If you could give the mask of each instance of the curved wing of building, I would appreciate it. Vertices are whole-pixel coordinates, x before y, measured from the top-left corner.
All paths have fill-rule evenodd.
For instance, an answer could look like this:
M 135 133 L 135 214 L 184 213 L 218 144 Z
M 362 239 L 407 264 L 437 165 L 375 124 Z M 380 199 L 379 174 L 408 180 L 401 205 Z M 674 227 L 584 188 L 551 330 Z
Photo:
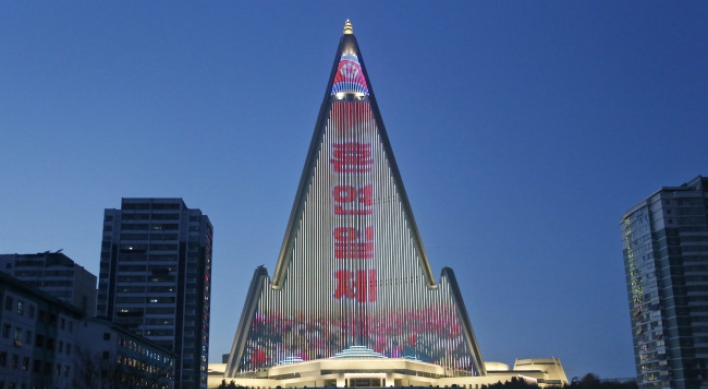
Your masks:
M 310 146 L 274 274 L 272 280 L 263 266 L 256 269 L 225 371 L 225 377 L 233 377 L 298 360 L 308 361 L 332 357 L 353 346 L 363 346 L 384 357 L 412 359 L 435 364 L 463 375 L 486 375 L 484 363 L 453 272 L 448 268 L 443 269 L 439 282 L 434 279 L 377 104 L 362 56 L 350 24 L 340 41 Z

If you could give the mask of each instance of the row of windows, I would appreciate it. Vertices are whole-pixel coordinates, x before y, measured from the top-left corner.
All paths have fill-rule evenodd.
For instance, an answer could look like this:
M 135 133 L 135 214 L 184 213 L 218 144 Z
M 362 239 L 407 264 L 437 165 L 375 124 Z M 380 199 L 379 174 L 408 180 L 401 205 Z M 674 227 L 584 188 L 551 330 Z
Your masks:
M 708 275 L 700 275 L 702 276 L 695 275 L 697 276 L 685 276 L 684 278 L 686 282 L 704 282 L 708 281 Z
M 703 208 L 699 207 L 681 207 L 677 208 L 670 208 L 666 209 L 666 214 L 669 215 L 673 214 L 673 211 L 676 210 L 678 215 L 703 215 L 705 214 L 705 210 Z
M 144 310 L 141 308 L 135 308 L 129 307 L 125 308 L 121 307 L 116 313 L 117 316 L 122 317 L 141 317 L 145 314 L 150 315 L 172 315 L 176 312 L 174 307 L 161 307 L 147 308 Z M 101 305 L 97 308 L 100 310 L 104 310 L 106 309 L 105 305 Z
M 701 232 L 708 231 L 708 226 L 704 225 L 700 225 L 698 226 L 683 226 L 679 227 L 679 231 L 682 232 Z
M 686 216 L 682 217 L 679 217 L 675 219 L 670 218 L 666 219 L 668 220 L 668 224 L 674 224 L 674 220 L 676 220 L 677 224 L 684 225 L 692 225 L 696 226 L 705 224 L 705 216 Z
M 171 303 L 175 303 L 175 297 L 145 297 L 139 296 L 141 297 L 118 297 L 115 299 L 117 304 L 143 303 L 147 303 L 151 304 L 155 303 L 160 304 Z
M 708 251 L 708 246 L 695 246 L 691 245 L 693 246 L 682 246 L 681 249 L 684 252 L 704 252 Z
M 170 318 L 149 318 L 145 320 L 146 325 L 174 325 L 175 321 L 174 319 Z
M 40 260 L 18 260 L 16 261 L 15 262 L 15 267 L 37 267 L 44 266 L 45 262 Z
M 149 260 L 150 262 L 167 261 L 177 261 L 178 256 L 175 254 L 152 254 L 148 255 L 147 253 L 137 253 L 130 251 L 132 252 L 122 252 L 120 256 L 120 262 L 145 262 Z M 110 259 L 110 253 L 104 253 L 106 254 L 102 261 L 102 265 L 108 266 L 108 262 Z
M 702 272 L 708 272 L 708 265 L 684 265 L 683 269 L 685 273 Z M 684 256 L 684 262 L 686 262 L 686 258 Z
M 145 371 L 149 373 L 163 373 L 165 378 L 169 379 L 172 378 L 172 374 L 168 371 L 165 371 L 155 366 L 141 361 L 136 359 L 122 356 L 119 356 L 117 362 L 117 363 L 125 365 L 134 369 L 141 370 Z
M 35 306 L 31 304 L 28 305 L 26 310 L 25 307 L 25 302 L 19 298 L 15 303 L 14 297 L 9 295 L 5 297 L 5 302 L 4 307 L 6 311 L 13 311 L 20 316 L 24 316 L 26 311 L 27 316 L 31 319 L 34 319 L 35 315 Z
M 123 203 L 121 209 L 122 210 L 175 210 L 181 210 L 182 208 L 180 203 Z
M 179 223 L 154 223 L 150 224 L 146 223 L 125 223 L 121 225 L 121 231 L 138 230 L 179 230 Z
M 679 238 L 679 242 L 708 242 L 708 236 L 701 235 L 699 236 L 682 236 Z
M 7 352 L 0 352 L 0 367 L 8 367 L 12 369 L 20 369 L 29 372 L 31 359 L 28 357 L 22 357 L 16 354 L 12 354 L 9 358 Z M 71 369 L 70 365 L 64 365 L 56 364 L 54 370 L 51 362 L 46 362 L 42 363 L 42 361 L 34 358 L 32 365 L 32 372 L 37 373 L 42 373 L 42 367 L 44 367 L 43 374 L 52 374 L 53 369 L 56 376 L 61 376 L 63 371 L 64 377 L 69 377 Z
M 164 234 L 162 233 L 149 235 L 151 234 L 130 233 L 132 234 L 124 233 L 119 237 L 123 241 L 142 241 L 150 239 L 152 241 L 157 241 L 161 240 L 166 241 L 174 241 L 179 239 L 178 234 Z
M 20 327 L 16 326 L 13 331 L 12 325 L 5 323 L 2 327 L 2 337 L 8 339 L 12 336 L 13 341 L 15 346 L 32 345 L 34 339 L 34 347 L 45 347 L 49 350 L 54 350 L 55 346 L 55 339 L 47 336 L 37 334 L 33 340 L 33 333 L 29 330 L 24 330 Z M 66 343 L 66 346 L 62 340 L 56 342 L 56 353 L 64 353 L 67 355 L 71 355 L 71 344 Z
M 15 277 L 24 277 L 43 276 L 48 277 L 53 276 L 64 277 L 73 276 L 74 272 L 71 270 L 49 270 L 45 271 L 39 270 L 19 270 L 15 272 Z
M 136 331 L 136 334 L 143 336 L 168 336 L 172 337 L 174 335 L 174 331 L 171 329 L 147 329 L 140 331 L 141 330 Z M 184 336 L 187 336 L 186 332 Z
M 160 353 L 150 349 L 139 343 L 121 336 L 118 342 L 119 346 L 123 347 L 127 349 L 138 353 L 138 354 L 147 356 L 149 358 L 166 363 L 172 365 L 172 359 Z
M 177 287 L 173 286 L 150 286 L 146 288 L 149 293 L 174 293 Z M 118 286 L 118 292 L 125 293 L 145 293 L 146 287 L 144 286 Z M 193 291 L 196 292 L 196 290 Z
M 146 277 L 148 282 L 174 282 L 176 277 L 172 275 L 152 275 L 148 277 L 142 275 L 140 276 L 118 276 L 116 281 L 121 282 L 132 283 L 139 282 L 141 283 L 146 282 Z M 105 276 L 107 279 L 107 274 Z
M 176 213 L 178 214 L 171 213 L 167 214 L 153 213 L 122 213 L 122 220 L 150 220 L 148 219 L 157 220 L 180 220 L 182 214 Z M 105 221 L 113 221 L 112 217 L 106 217 Z
M 704 200 L 699 197 L 695 197 L 697 198 L 681 198 L 675 199 L 673 200 L 673 204 L 680 205 L 700 205 L 704 204 Z M 665 205 L 669 205 L 672 204 L 672 201 L 667 199 L 664 202 Z
M 686 286 L 686 291 L 691 292 L 708 292 L 708 286 L 696 286 L 690 285 L 692 286 Z
M 141 244 L 138 243 L 134 244 L 121 244 L 120 249 L 120 253 L 123 254 L 140 253 L 140 254 L 144 253 L 149 250 L 152 251 L 174 251 L 178 250 L 179 245 L 177 244 L 151 243 L 150 245 L 146 244 Z
M 173 273 L 176 269 L 175 265 L 154 264 L 149 266 L 145 265 L 138 265 L 132 264 L 130 265 L 119 265 L 117 269 L 121 272 L 144 272 L 148 271 L 153 274 L 164 274 Z
M 14 297 L 9 295 L 5 297 L 4 309 L 7 311 L 13 311 L 18 315 L 23 316 L 27 315 L 28 318 L 33 319 L 35 318 L 35 306 L 18 298 L 16 302 Z M 67 328 L 69 332 L 73 332 L 74 321 L 70 320 L 67 321 L 64 317 L 60 318 L 54 313 L 47 313 L 47 311 L 40 309 L 37 316 L 38 322 L 47 323 L 53 326 L 59 324 L 60 329 L 65 330 Z
M 73 285 L 73 280 L 45 280 L 42 284 L 46 287 L 72 287 Z

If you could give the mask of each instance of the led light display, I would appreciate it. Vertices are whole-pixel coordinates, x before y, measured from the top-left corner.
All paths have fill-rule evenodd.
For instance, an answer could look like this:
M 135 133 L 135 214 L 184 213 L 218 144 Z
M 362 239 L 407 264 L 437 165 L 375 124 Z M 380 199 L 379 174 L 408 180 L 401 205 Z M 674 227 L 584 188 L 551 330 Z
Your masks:
M 464 374 L 485 374 L 483 362 L 452 269 L 444 268 L 439 282 L 435 283 L 403 185 L 354 35 L 343 35 L 305 165 L 273 278 L 261 266 L 255 273 L 227 365 L 226 377 L 253 371 L 296 359 L 309 360 L 332 357 L 350 346 L 365 346 L 389 358 L 412 358 L 437 364 Z

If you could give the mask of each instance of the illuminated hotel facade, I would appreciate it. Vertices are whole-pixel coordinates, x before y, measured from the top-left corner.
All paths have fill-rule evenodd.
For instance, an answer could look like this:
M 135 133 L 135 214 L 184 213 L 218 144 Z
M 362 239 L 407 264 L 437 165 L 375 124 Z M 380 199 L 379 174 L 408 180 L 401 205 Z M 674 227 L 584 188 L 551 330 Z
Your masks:
M 435 280 L 416 224 L 351 24 L 347 21 L 338 49 L 299 185 L 273 278 L 262 265 L 255 272 L 227 363 L 210 365 L 209 387 L 217 385 L 224 379 L 241 385 L 261 387 L 430 385 L 443 383 L 465 385 L 493 382 L 519 376 L 539 382 L 567 382 L 558 359 L 516 361 L 531 366 L 523 375 L 500 364 L 484 364 L 453 270 L 444 267 L 439 282 Z M 549 368 L 538 368 L 545 363 L 561 373 L 548 374 Z

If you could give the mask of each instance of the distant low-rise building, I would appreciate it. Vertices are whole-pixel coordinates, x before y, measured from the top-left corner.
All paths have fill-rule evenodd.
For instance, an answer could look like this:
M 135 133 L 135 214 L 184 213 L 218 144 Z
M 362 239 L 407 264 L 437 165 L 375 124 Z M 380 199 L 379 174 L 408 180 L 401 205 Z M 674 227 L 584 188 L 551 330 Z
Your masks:
M 131 333 L 107 321 L 88 317 L 78 308 L 11 276 L 0 272 L 0 388 L 27 389 L 37 388 L 66 389 L 72 388 L 79 389 L 129 388 L 134 389 L 172 389 L 175 355 L 144 338 Z
M 73 387 L 74 367 L 79 322 L 84 318 L 81 310 L 8 275 L 0 273 L 0 300 L 2 304 L 0 311 L 0 388 L 50 388 L 67 389 Z
M 26 283 L 50 294 L 79 308 L 86 316 L 94 317 L 96 313 L 97 285 L 97 277 L 78 264 L 61 252 L 46 252 L 34 254 L 0 254 L 0 271 L 8 274 Z
M 78 358 L 76 370 L 76 389 L 89 389 L 99 387 L 113 387 L 117 385 L 128 388 L 170 389 L 174 387 L 173 375 L 175 357 L 173 353 L 158 346 L 154 343 L 123 328 L 106 320 L 89 318 L 81 322 L 81 333 L 84 340 L 77 351 Z

